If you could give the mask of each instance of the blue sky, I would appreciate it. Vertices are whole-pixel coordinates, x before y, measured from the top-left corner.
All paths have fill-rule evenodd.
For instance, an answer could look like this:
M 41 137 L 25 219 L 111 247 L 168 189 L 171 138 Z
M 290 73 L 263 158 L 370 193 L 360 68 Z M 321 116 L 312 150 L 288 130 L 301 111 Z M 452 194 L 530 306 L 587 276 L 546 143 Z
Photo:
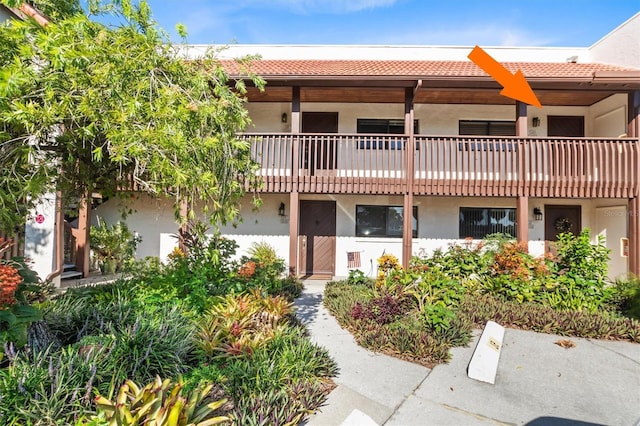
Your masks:
M 189 32 L 188 42 L 195 44 L 257 43 L 264 44 L 412 44 L 506 46 L 565 46 L 588 47 L 640 10 L 640 0 L 477 0 L 473 1 L 461 0 L 148 0 L 159 24 L 173 35 L 174 41 L 179 41 L 174 29 L 176 23 L 180 22 L 186 25 Z

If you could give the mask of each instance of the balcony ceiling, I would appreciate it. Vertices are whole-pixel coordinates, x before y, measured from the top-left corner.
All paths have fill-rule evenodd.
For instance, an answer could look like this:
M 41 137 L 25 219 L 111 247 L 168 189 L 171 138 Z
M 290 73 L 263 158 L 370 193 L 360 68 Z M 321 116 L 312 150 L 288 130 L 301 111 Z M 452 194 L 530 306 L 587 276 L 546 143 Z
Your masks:
M 404 88 L 365 88 L 343 87 L 301 87 L 301 102 L 375 103 L 404 103 Z M 476 104 L 499 105 L 512 105 L 516 102 L 511 99 L 500 95 L 500 87 L 492 89 L 422 88 L 417 92 L 415 103 L 434 104 Z M 542 105 L 549 106 L 589 106 L 613 94 L 618 93 L 617 91 L 581 91 L 577 92 L 556 90 L 534 90 Z M 255 88 L 248 88 L 248 99 L 252 102 L 292 102 L 292 87 L 269 87 L 261 93 Z

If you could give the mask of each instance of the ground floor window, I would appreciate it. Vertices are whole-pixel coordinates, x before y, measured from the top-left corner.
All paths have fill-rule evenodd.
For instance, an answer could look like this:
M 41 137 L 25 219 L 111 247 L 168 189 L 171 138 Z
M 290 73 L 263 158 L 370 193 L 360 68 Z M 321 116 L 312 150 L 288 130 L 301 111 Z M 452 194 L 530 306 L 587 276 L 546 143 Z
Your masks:
M 517 237 L 516 232 L 516 209 L 512 208 L 479 208 L 461 207 L 459 214 L 459 239 L 471 237 L 475 239 L 482 239 L 488 235 L 498 233 L 507 234 L 513 237 Z
M 403 231 L 403 206 L 360 205 L 356 205 L 356 236 L 363 237 L 402 237 Z M 414 238 L 417 238 L 417 232 L 418 216 L 417 207 L 413 207 L 412 233 Z

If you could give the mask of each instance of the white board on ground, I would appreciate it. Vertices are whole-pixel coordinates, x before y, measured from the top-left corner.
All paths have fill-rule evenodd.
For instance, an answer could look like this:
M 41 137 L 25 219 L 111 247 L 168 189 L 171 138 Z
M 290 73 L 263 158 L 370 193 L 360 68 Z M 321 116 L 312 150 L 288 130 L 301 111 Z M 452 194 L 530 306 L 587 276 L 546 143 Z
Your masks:
M 492 384 L 494 385 L 504 336 L 505 328 L 493 321 L 488 321 L 479 340 L 469 363 L 467 371 L 469 377 L 476 380 Z
M 349 415 L 341 424 L 341 426 L 378 426 L 378 424 L 366 414 L 356 409 L 354 409 Z

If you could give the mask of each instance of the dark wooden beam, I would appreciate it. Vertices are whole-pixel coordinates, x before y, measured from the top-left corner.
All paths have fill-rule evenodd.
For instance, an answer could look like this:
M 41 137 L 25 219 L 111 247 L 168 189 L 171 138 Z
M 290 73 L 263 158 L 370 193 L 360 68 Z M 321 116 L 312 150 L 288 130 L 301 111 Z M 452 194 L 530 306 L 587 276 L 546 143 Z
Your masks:
M 291 133 L 295 134 L 300 133 L 301 129 L 301 112 L 300 89 L 299 85 L 292 88 L 291 115 Z
M 628 137 L 635 138 L 640 137 L 640 90 L 636 90 L 628 94 Z
M 523 137 L 528 136 L 527 125 L 527 104 L 519 101 L 516 101 L 516 136 Z
M 300 88 L 300 98 L 302 102 L 376 103 L 404 103 L 404 88 L 400 87 L 312 87 L 306 86 Z M 491 105 L 514 105 L 516 101 L 500 95 L 499 88 L 424 88 L 419 90 L 414 99 L 414 104 L 468 104 Z M 540 89 L 535 92 L 544 106 L 590 106 L 618 92 L 610 90 L 577 91 L 563 90 L 546 90 Z M 249 86 L 247 96 L 250 102 L 292 102 L 292 86 L 270 86 L 263 91 Z

